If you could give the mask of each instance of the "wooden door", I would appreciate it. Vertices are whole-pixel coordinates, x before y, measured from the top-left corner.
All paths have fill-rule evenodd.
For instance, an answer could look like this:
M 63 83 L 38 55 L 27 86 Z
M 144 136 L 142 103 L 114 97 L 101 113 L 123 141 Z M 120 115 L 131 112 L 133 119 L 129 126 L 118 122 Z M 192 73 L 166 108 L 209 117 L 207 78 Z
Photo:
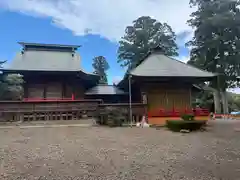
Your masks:
M 33 84 L 31 85 L 32 84 L 28 85 L 28 98 L 43 98 L 44 96 L 44 85 L 42 84 Z
M 149 92 L 148 92 L 147 96 L 148 100 L 148 104 L 149 110 L 164 109 L 168 109 L 168 104 L 169 104 L 166 92 L 165 90 L 160 90 L 160 89 L 158 90 L 153 90 Z
M 67 98 L 71 98 L 73 93 L 73 87 L 71 85 L 67 84 L 65 86 L 65 90 L 64 97 Z
M 46 98 L 49 99 L 53 98 L 56 99 L 61 99 L 63 94 L 63 90 L 62 85 L 61 83 L 50 83 L 47 85 L 46 92 Z

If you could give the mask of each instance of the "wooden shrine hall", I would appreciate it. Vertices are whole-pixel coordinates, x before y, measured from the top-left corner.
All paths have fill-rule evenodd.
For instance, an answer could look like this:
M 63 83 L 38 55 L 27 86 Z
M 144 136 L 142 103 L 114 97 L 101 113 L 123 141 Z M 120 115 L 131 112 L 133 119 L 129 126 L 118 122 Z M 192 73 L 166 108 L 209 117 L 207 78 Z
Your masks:
M 179 117 L 181 113 L 189 111 L 192 112 L 191 101 L 195 92 L 199 90 L 195 88 L 194 84 L 212 80 L 216 75 L 196 68 L 164 55 L 157 49 L 153 49 L 138 66 L 134 69 L 116 86 L 99 84 L 100 77 L 95 74 L 85 72 L 81 67 L 81 58 L 77 50 L 81 46 L 71 45 L 47 44 L 28 43 L 20 42 L 22 49 L 11 62 L 7 68 L 2 69 L 3 74 L 22 74 L 24 81 L 23 87 L 24 89 L 24 96 L 22 101 L 6 102 L 0 102 L 0 111 L 3 112 L 11 111 L 12 113 L 19 112 L 23 114 L 40 114 L 39 117 L 46 112 L 52 114 L 53 112 L 57 116 L 63 112 L 68 112 L 68 114 L 79 114 L 80 111 L 96 113 L 99 106 L 112 105 L 124 108 L 129 112 L 129 97 L 131 97 L 131 107 L 134 115 L 145 116 L 149 117 L 150 124 L 160 124 L 163 122 L 158 118 L 167 117 Z
M 22 49 L 16 55 L 7 67 L 0 70 L 5 74 L 18 74 L 22 75 L 24 82 L 23 86 L 24 92 L 24 96 L 21 101 L 0 101 L 0 113 L 6 117 L 10 116 L 10 118 L 14 117 L 15 120 L 23 117 L 28 120 L 66 119 L 79 119 L 83 113 L 89 116 L 97 116 L 99 109 L 109 106 L 114 102 L 114 106 L 124 109 L 128 109 L 127 99 L 127 94 L 116 86 L 99 84 L 100 77 L 95 74 L 85 72 L 81 67 L 81 57 L 77 50 L 80 46 L 72 45 L 50 44 L 28 43 L 20 42 Z M 135 115 L 143 115 L 145 106 L 142 103 L 133 105 L 133 109 L 137 109 Z
M 23 75 L 24 81 L 24 100 L 34 100 L 49 99 L 83 99 L 85 90 L 96 85 L 99 79 L 97 75 L 89 73 L 84 72 L 80 67 L 81 60 L 80 56 L 76 51 L 79 46 L 61 45 L 45 44 L 23 43 L 21 42 L 22 47 L 22 51 L 17 54 L 8 68 L 3 70 L 4 73 L 15 73 Z
M 208 119 L 209 112 L 205 109 L 192 109 L 192 99 L 197 91 L 202 89 L 196 88 L 195 84 L 198 84 L 203 82 L 210 81 L 217 76 L 212 73 L 205 71 L 199 69 L 182 62 L 175 59 L 162 54 L 160 49 L 157 47 L 150 52 L 146 56 L 141 63 L 141 64 L 131 71 L 129 73 L 118 85 L 118 87 L 124 89 L 125 91 L 129 91 L 129 80 L 131 84 L 132 98 L 132 102 L 137 102 L 141 99 L 147 103 L 148 115 L 150 125 L 151 124 L 165 124 L 166 120 L 170 118 L 180 119 L 179 118 L 183 113 L 189 114 L 195 114 L 200 119 Z

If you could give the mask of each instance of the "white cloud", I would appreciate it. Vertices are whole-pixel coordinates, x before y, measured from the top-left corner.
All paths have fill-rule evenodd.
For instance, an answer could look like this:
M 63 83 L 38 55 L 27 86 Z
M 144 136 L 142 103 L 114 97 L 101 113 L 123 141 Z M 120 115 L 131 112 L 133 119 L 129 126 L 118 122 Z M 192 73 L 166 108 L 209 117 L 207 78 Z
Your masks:
M 176 44 L 177 42 L 178 46 L 183 47 L 185 47 L 188 49 L 190 50 L 192 48 L 188 46 L 187 47 L 186 47 L 186 43 L 187 42 L 191 41 L 194 35 L 194 31 L 191 29 L 192 30 L 184 31 L 183 31 L 177 34 Z
M 94 34 L 98 34 L 110 40 L 117 40 L 124 34 L 124 30 L 127 25 L 131 24 L 133 20 L 143 15 L 148 15 L 153 17 L 162 22 L 166 22 L 170 25 L 176 33 L 180 33 L 184 31 L 191 31 L 191 29 L 186 23 L 192 10 L 189 7 L 189 0 L 112 0 L 0 0 L 0 7 L 6 9 L 13 11 L 25 13 L 29 15 L 35 16 L 50 17 L 56 25 L 70 30 L 77 35 L 84 35 L 86 32 Z

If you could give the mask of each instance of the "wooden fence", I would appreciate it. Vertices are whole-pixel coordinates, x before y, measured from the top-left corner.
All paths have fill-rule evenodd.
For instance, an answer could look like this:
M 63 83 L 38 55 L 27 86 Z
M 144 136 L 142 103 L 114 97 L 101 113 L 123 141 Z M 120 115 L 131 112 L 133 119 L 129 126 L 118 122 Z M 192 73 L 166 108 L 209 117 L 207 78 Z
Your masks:
M 78 100 L 74 101 L 46 101 L 34 102 L 12 101 L 0 101 L 0 107 L 1 119 L 5 121 L 21 121 L 44 120 L 58 120 L 62 119 L 64 120 L 77 119 L 81 119 L 82 115 L 85 114 L 88 116 L 96 116 L 97 110 L 101 101 L 99 100 Z
M 129 117 L 129 103 L 115 104 L 103 104 L 101 100 L 85 100 L 63 101 L 58 101 L 54 100 L 52 101 L 41 101 L 37 102 L 27 101 L 0 101 L 0 113 L 1 121 L 26 121 L 49 120 L 77 120 L 81 119 L 83 115 L 90 117 L 97 117 L 101 116 L 103 111 L 105 111 L 107 107 L 113 107 L 119 109 L 119 112 L 124 112 Z M 146 105 L 139 103 L 134 103 L 132 106 L 133 123 L 134 122 L 140 121 L 142 116 L 147 114 Z M 131 118 L 127 118 L 128 121 Z

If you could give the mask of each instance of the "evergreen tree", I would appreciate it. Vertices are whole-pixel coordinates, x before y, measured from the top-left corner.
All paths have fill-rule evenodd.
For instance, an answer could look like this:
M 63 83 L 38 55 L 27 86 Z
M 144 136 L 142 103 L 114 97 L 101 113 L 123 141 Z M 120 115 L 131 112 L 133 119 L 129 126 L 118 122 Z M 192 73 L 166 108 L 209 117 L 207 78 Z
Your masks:
M 93 59 L 93 63 L 92 65 L 94 69 L 94 73 L 99 75 L 100 77 L 100 81 L 98 82 L 102 84 L 106 84 L 108 83 L 107 79 L 107 75 L 106 72 L 109 68 L 109 65 L 105 57 L 101 56 L 98 56 Z
M 120 63 L 122 67 L 126 67 L 128 71 L 131 70 L 141 63 L 141 62 L 149 51 L 155 47 L 159 47 L 162 49 L 162 53 L 169 56 L 174 56 L 178 55 L 177 51 L 176 36 L 169 25 L 165 23 L 161 23 L 154 19 L 148 16 L 143 16 L 134 21 L 133 20 L 133 25 L 127 26 L 125 30 L 125 35 L 121 39 L 119 43 L 120 45 L 118 51 L 118 63 Z
M 192 47 L 191 54 L 191 58 L 188 63 L 220 75 L 215 79 L 210 85 L 219 91 L 214 92 L 215 98 L 215 104 L 218 105 L 216 108 L 218 112 L 221 111 L 219 106 L 220 104 L 220 94 L 221 94 L 224 113 L 228 113 L 228 107 L 226 89 L 229 88 L 233 88 L 239 86 L 237 78 L 240 74 L 240 12 L 239 7 L 240 3 L 239 0 L 191 0 L 190 3 L 193 7 L 197 7 L 196 11 L 192 13 L 191 18 L 188 22 L 195 30 L 194 38 L 187 44 Z

